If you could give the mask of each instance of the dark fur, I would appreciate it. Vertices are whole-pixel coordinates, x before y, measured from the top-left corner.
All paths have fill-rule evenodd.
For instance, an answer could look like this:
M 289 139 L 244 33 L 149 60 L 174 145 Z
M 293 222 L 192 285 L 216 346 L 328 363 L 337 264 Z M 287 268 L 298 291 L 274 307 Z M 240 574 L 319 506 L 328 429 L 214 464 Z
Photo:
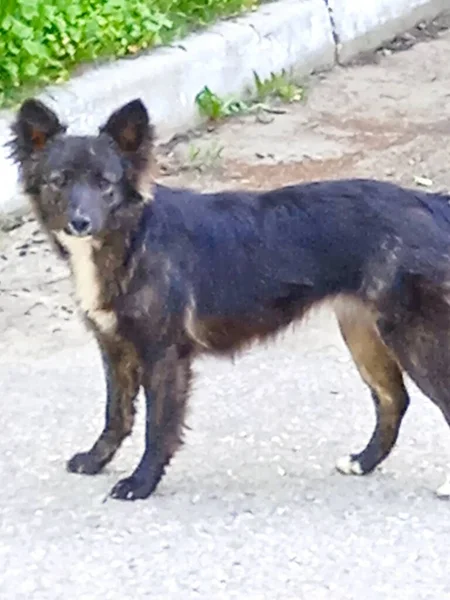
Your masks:
M 123 440 L 132 431 L 135 397 L 142 386 L 146 399 L 146 447 L 135 473 L 114 485 L 112 496 L 123 499 L 145 498 L 153 492 L 180 443 L 191 378 L 191 361 L 201 352 L 231 354 L 250 342 L 276 333 L 325 300 L 339 299 L 336 310 L 341 330 L 364 380 L 370 386 L 377 413 L 376 430 L 364 451 L 352 457 L 364 474 L 371 471 L 390 453 L 409 402 L 402 375 L 404 369 L 441 410 L 450 424 L 450 360 L 449 253 L 450 213 L 448 196 L 425 193 L 374 180 L 321 181 L 256 193 L 242 191 L 207 194 L 149 184 L 153 132 L 144 105 L 136 100 L 113 114 L 96 137 L 69 137 L 55 115 L 33 99 L 22 104 L 13 128 L 12 149 L 37 216 L 63 256 L 70 254 L 54 233 L 63 230 L 73 234 L 79 217 L 91 228 L 92 256 L 99 272 L 99 309 L 116 315 L 116 327 L 104 332 L 90 312 L 84 316 L 97 338 L 104 360 L 107 389 L 106 421 L 103 432 L 90 451 L 76 455 L 67 463 L 70 471 L 94 474 L 110 461 Z

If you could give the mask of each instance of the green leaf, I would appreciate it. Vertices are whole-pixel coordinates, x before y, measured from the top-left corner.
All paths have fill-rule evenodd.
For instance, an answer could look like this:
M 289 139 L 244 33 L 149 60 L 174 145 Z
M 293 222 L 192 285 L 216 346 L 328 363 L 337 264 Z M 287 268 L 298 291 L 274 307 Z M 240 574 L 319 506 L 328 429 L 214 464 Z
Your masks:
M 32 38 L 34 35 L 33 28 L 14 18 L 11 21 L 10 31 L 12 35 L 19 38 L 23 40 L 27 39 Z
M 17 63 L 13 62 L 14 61 L 10 61 L 8 62 L 3 62 L 1 65 L 1 70 L 7 73 L 11 78 L 14 81 L 18 80 L 19 74 L 19 69 Z
M 25 39 L 22 44 L 23 49 L 29 54 L 39 58 L 44 59 L 47 57 L 47 52 L 44 46 L 38 42 L 31 40 Z
M 39 7 L 38 3 L 34 0 L 20 0 L 20 8 L 22 17 L 26 20 L 29 21 L 38 16 L 39 12 Z
M 37 64 L 33 63 L 28 63 L 30 64 L 27 64 L 24 70 L 24 73 L 27 77 L 32 78 L 36 77 L 39 71 L 39 68 Z

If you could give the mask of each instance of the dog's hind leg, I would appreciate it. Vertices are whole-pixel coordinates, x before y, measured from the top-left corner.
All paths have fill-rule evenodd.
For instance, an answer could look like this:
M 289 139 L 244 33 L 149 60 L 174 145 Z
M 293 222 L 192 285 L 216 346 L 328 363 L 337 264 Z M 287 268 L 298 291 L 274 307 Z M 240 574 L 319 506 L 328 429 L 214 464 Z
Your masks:
M 450 499 L 450 471 L 448 471 L 445 480 L 442 484 L 438 486 L 435 492 L 438 497 L 446 500 Z M 450 400 L 447 394 L 441 394 L 441 401 L 436 403 L 440 409 L 448 425 L 450 426 Z
M 450 498 L 450 470 L 448 470 L 444 482 L 439 485 L 436 489 L 435 492 L 437 496 L 442 499 L 449 500 Z M 445 396 L 441 396 L 441 401 L 435 402 L 440 409 L 448 425 L 450 426 L 450 405 L 448 400 Z
M 404 371 L 408 374 L 422 392 L 426 396 L 439 408 L 450 427 L 450 353 L 449 342 L 450 320 L 450 306 L 447 283 L 450 279 L 450 273 L 443 278 L 444 284 L 438 285 L 429 281 L 422 276 L 411 276 L 407 282 L 410 286 L 405 286 L 401 289 L 402 299 L 407 302 L 408 310 L 403 313 L 398 310 L 394 325 L 390 319 L 378 321 L 378 329 L 387 346 L 393 350 Z M 450 499 L 450 471 L 445 481 L 436 490 L 437 497 Z
M 67 469 L 71 472 L 95 475 L 111 460 L 124 439 L 131 433 L 134 421 L 134 402 L 140 388 L 140 365 L 133 347 L 125 341 L 116 339 L 112 340 L 106 339 L 100 342 L 106 385 L 107 399 L 106 404 L 105 423 L 102 433 L 89 451 L 76 454 L 67 462 Z
M 387 457 L 396 443 L 402 419 L 409 405 L 409 397 L 404 385 L 402 373 L 397 363 L 379 336 L 372 315 L 362 304 L 354 303 L 349 305 L 337 305 L 336 312 L 341 332 L 361 376 L 364 381 L 370 388 L 376 411 L 376 424 L 372 435 L 365 449 L 358 453 L 339 459 L 336 466 L 339 471 L 345 474 L 363 475 L 369 473 Z
M 143 383 L 145 391 L 146 409 L 145 451 L 138 465 L 131 476 L 121 480 L 114 486 L 111 492 L 111 496 L 118 499 L 127 500 L 144 499 L 151 495 L 164 475 L 165 469 L 173 456 L 182 443 L 182 435 L 191 377 L 190 358 L 179 358 L 177 348 L 173 346 L 165 350 L 165 355 L 144 373 Z
M 448 472 L 445 479 L 443 483 L 438 486 L 435 491 L 437 497 L 445 500 L 449 500 L 450 498 L 450 472 Z M 448 417 L 447 420 L 450 426 L 450 420 Z

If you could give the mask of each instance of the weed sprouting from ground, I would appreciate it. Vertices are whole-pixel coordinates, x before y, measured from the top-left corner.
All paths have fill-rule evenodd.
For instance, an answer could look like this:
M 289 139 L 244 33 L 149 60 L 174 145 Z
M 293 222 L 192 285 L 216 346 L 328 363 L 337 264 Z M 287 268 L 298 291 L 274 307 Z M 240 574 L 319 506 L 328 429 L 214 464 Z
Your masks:
M 280 74 L 271 73 L 267 79 L 263 79 L 254 71 L 254 89 L 249 91 L 247 100 L 232 98 L 222 98 L 206 86 L 196 95 L 195 102 L 200 114 L 209 120 L 215 122 L 234 115 L 247 114 L 264 110 L 271 112 L 270 107 L 265 103 L 277 101 L 290 103 L 304 100 L 306 96 L 305 87 L 297 84 L 292 81 L 284 70 Z

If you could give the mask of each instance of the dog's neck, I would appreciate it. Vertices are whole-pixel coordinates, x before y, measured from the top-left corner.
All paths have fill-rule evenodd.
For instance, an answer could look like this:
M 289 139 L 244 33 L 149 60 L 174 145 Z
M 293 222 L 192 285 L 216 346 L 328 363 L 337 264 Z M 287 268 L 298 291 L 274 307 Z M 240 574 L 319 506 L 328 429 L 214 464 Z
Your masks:
M 125 293 L 134 272 L 138 255 L 140 223 L 142 216 L 142 211 L 137 211 L 123 222 L 121 228 L 108 232 L 101 236 L 76 237 L 61 231 L 55 233 L 57 239 L 68 255 L 75 286 L 76 297 L 82 313 L 101 331 L 111 333 L 116 325 L 116 318 L 114 312 L 114 301 L 121 295 Z

